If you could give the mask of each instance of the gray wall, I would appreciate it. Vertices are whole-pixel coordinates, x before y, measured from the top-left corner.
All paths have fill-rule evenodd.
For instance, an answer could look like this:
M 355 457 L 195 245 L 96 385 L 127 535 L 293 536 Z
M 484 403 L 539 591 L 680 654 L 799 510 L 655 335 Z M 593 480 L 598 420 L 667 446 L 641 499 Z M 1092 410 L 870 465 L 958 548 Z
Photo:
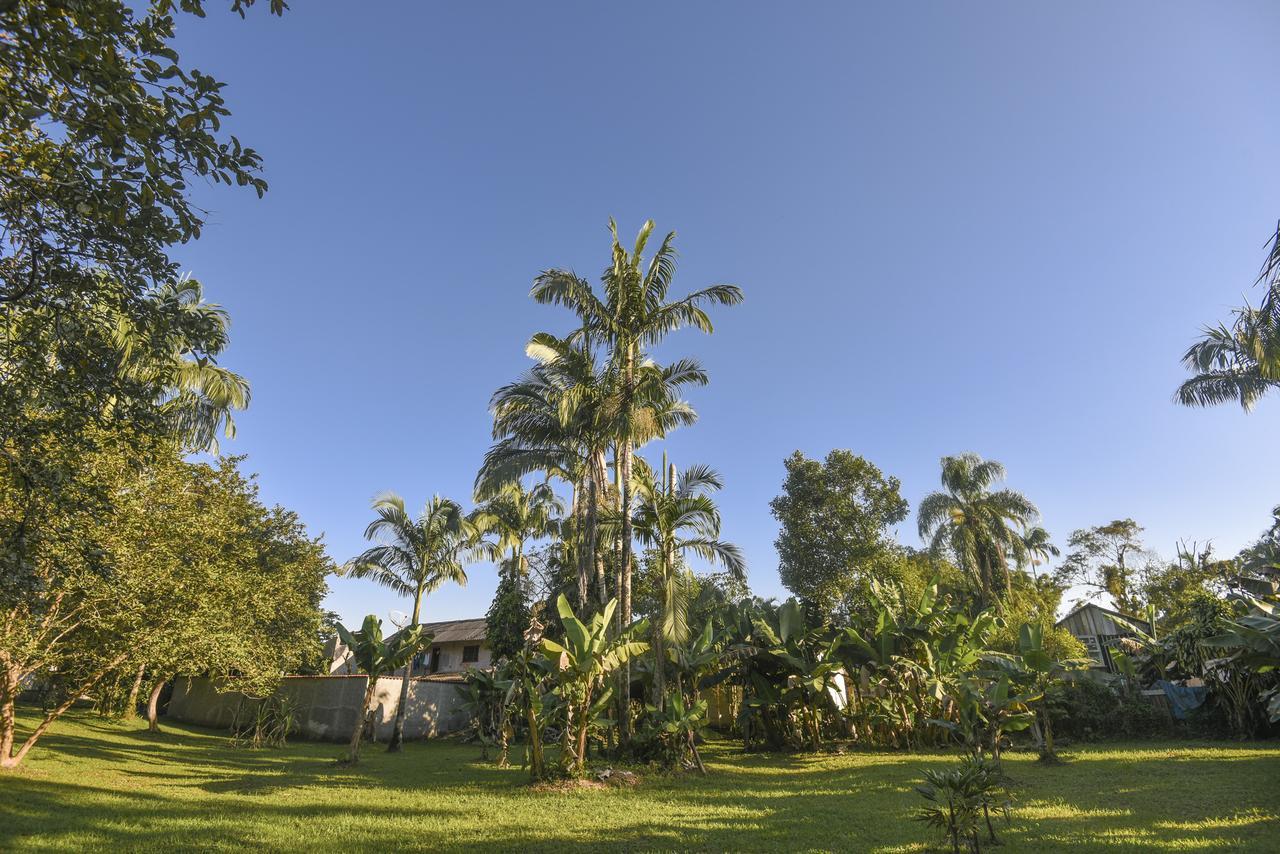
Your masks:
M 276 696 L 287 697 L 298 706 L 297 732 L 308 738 L 337 741 L 347 741 L 360 715 L 360 707 L 367 684 L 367 675 L 349 676 L 285 676 L 276 692 Z M 463 708 L 458 683 L 413 679 L 410 685 L 405 721 L 405 738 L 433 737 L 465 729 L 472 719 Z M 184 677 L 177 679 L 167 715 L 177 720 L 215 728 L 229 729 L 240 707 L 251 708 L 256 701 L 236 692 L 220 693 L 209 679 Z M 401 689 L 401 677 L 384 677 L 379 679 L 372 702 L 376 737 L 382 741 L 390 737 Z

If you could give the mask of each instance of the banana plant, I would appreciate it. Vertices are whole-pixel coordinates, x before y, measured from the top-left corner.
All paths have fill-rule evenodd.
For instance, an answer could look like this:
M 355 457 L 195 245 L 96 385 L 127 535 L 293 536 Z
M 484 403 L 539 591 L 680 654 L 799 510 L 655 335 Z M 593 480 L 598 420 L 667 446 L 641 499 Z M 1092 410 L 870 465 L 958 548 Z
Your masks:
M 674 763 L 687 750 L 692 757 L 693 762 L 701 774 L 706 775 L 706 770 L 697 748 L 696 738 L 705 737 L 708 705 L 705 700 L 700 699 L 687 704 L 681 692 L 670 697 L 664 708 L 660 709 L 651 705 L 645 707 L 652 734 L 664 747 L 664 751 Z
M 387 640 L 383 640 L 381 620 L 371 613 L 364 620 L 361 630 L 350 632 L 340 623 L 336 627 L 339 638 L 350 650 L 359 669 L 368 674 L 368 682 L 361 708 L 349 742 L 348 763 L 358 763 L 361 738 L 379 677 L 391 673 L 405 666 L 425 647 L 430 645 L 434 635 L 423 634 L 421 625 L 415 625 L 400 631 Z
M 1250 614 L 1225 622 L 1225 632 L 1202 641 L 1202 646 L 1229 651 L 1229 658 L 1235 663 L 1258 673 L 1272 673 L 1280 669 L 1280 598 L 1270 597 L 1264 598 L 1244 594 L 1241 598 L 1250 606 Z M 1262 696 L 1271 723 L 1280 722 L 1280 686 L 1274 686 L 1263 692 Z
M 570 774 L 581 775 L 585 767 L 587 740 L 591 725 L 605 710 L 612 694 L 612 687 L 603 685 L 606 677 L 648 649 L 648 643 L 632 639 L 648 628 L 644 621 L 633 624 L 616 637 L 610 638 L 610 622 L 617 607 L 616 599 L 612 600 L 586 624 L 579 619 L 562 593 L 557 600 L 557 609 L 565 631 L 563 644 L 544 638 L 540 641 L 542 652 L 556 674 L 559 693 L 567 708 L 568 720 L 564 735 L 563 763 Z
M 1026 623 L 1019 628 L 1019 655 L 1015 663 L 1029 675 L 1033 692 L 1039 695 L 1035 708 L 1038 713 L 1043 731 L 1044 743 L 1041 753 L 1042 759 L 1055 759 L 1052 725 L 1045 693 L 1051 683 L 1062 679 L 1067 672 L 1087 668 L 1090 663 L 1087 659 L 1076 659 L 1056 660 L 1045 648 L 1043 642 L 1043 628 L 1040 624 Z

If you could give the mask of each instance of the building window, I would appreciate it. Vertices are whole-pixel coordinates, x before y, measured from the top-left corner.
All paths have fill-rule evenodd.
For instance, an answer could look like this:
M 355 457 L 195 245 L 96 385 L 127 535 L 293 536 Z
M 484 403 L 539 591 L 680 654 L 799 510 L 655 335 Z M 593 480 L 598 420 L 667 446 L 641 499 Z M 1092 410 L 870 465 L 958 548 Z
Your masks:
M 431 651 L 430 673 L 435 673 L 439 671 L 441 663 L 441 651 L 439 647 L 434 647 Z
M 478 662 L 480 645 L 470 645 L 463 648 L 462 661 L 465 664 Z

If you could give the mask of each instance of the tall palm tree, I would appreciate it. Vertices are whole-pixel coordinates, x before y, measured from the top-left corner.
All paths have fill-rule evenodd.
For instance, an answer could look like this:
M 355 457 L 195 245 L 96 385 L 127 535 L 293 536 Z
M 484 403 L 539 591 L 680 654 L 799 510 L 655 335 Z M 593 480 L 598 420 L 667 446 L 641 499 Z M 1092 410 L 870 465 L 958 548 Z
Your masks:
M 492 400 L 495 444 L 487 453 L 475 486 L 478 499 L 495 494 L 503 485 L 535 471 L 567 482 L 574 490 L 571 525 L 566 526 L 578 561 L 579 611 L 586 603 L 590 572 L 593 568 L 600 607 L 608 600 L 603 557 L 597 541 L 599 509 L 609 495 L 607 451 L 615 442 L 620 420 L 617 389 L 592 356 L 583 335 L 561 338 L 538 332 L 526 350 L 539 363 L 518 380 L 498 390 Z M 638 367 L 631 439 L 636 446 L 696 421 L 696 412 L 678 395 L 683 386 L 706 384 L 706 373 L 695 360 L 683 359 L 664 367 L 645 359 Z
M 589 283 L 569 270 L 555 269 L 542 272 L 535 281 L 531 296 L 540 303 L 565 305 L 578 314 L 584 335 L 608 348 L 609 377 L 616 391 L 617 415 L 614 435 L 616 474 L 619 482 L 622 526 L 620 556 L 620 623 L 631 623 L 632 536 L 631 513 L 632 470 L 638 419 L 642 411 L 640 366 L 645 362 L 645 349 L 657 345 L 669 333 L 688 325 L 708 333 L 714 331 L 704 304 L 734 305 L 742 300 L 742 291 L 734 285 L 717 284 L 672 301 L 668 297 L 676 269 L 675 232 L 670 232 L 646 265 L 643 254 L 655 224 L 645 221 L 630 252 L 620 242 L 614 220 L 608 223 L 612 239 L 612 259 L 602 276 L 602 295 L 595 294 Z
M 1257 308 L 1247 305 L 1235 310 L 1233 322 L 1205 328 L 1201 339 L 1188 349 L 1182 359 L 1184 366 L 1195 375 L 1179 387 L 1174 399 L 1186 406 L 1207 406 L 1237 401 L 1247 412 L 1269 391 L 1280 389 L 1280 225 L 1279 225 L 1256 283 L 1264 284 L 1264 296 Z
M 921 503 L 918 513 L 918 528 L 921 537 L 929 541 L 933 552 L 950 551 L 970 577 L 984 606 L 998 601 L 998 591 L 1011 592 L 1010 560 L 1022 561 L 1026 550 L 1022 534 L 1038 517 L 1038 511 L 1030 501 L 1018 492 L 1006 489 L 992 491 L 992 486 L 1005 478 L 1005 469 L 999 462 L 983 459 L 974 452 L 941 458 L 941 481 L 945 491 L 931 493 Z
M 164 389 L 161 404 L 183 444 L 190 449 L 218 453 L 218 433 L 233 439 L 236 431 L 232 412 L 246 409 L 250 401 L 250 390 L 247 379 L 215 362 L 229 344 L 230 317 L 222 306 L 204 301 L 202 286 L 196 279 L 185 276 L 154 288 L 147 297 L 164 305 L 174 317 L 158 346 L 163 358 L 154 359 L 157 342 L 145 335 L 123 316 L 116 321 L 115 340 L 121 354 L 122 371 L 133 379 L 157 383 Z
M 638 500 L 633 516 L 633 528 L 639 541 L 651 550 L 654 560 L 661 615 L 653 627 L 652 647 L 654 651 L 654 704 L 661 710 L 665 705 L 665 680 L 666 648 L 685 644 L 689 639 L 688 610 L 690 589 L 685 559 L 690 554 L 722 565 L 739 581 L 745 580 L 745 561 L 738 547 L 720 540 L 720 513 L 709 493 L 722 489 L 723 483 L 719 473 L 703 465 L 691 466 L 678 476 L 674 464 L 668 468 L 664 454 L 663 467 L 656 478 L 648 465 L 637 465 L 635 484 Z
M 1060 549 L 1051 542 L 1050 534 L 1041 526 L 1034 526 L 1027 530 L 1022 537 L 1024 563 L 1032 567 L 1033 577 L 1038 577 L 1036 569 L 1040 564 L 1046 563 L 1051 556 L 1056 558 L 1060 553 Z
M 342 569 L 343 574 L 356 578 L 368 578 L 402 596 L 411 598 L 413 603 L 409 626 L 419 626 L 423 599 L 448 581 L 464 586 L 467 581 L 464 563 L 475 556 L 471 552 L 477 541 L 476 526 L 463 514 L 460 505 L 449 499 L 434 495 L 417 520 L 407 512 L 403 498 L 394 493 L 388 492 L 376 498 L 371 505 L 377 517 L 365 529 L 365 539 L 377 543 L 346 563 Z M 406 666 L 389 751 L 400 751 L 403 741 L 403 724 L 413 666 L 412 661 Z

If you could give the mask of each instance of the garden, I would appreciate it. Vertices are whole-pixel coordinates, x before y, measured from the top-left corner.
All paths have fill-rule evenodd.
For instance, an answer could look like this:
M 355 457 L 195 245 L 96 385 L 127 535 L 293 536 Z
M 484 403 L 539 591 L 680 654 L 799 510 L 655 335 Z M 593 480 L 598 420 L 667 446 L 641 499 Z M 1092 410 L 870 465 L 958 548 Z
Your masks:
M 267 191 L 261 155 L 222 129 L 230 114 L 221 83 L 182 61 L 174 45 L 177 22 L 206 15 L 201 0 L 151 3 L 139 12 L 116 0 L 0 2 L 0 178 L 0 850 L 307 849 L 1054 851 L 1072 849 L 1275 850 L 1280 804 L 1280 506 L 1242 549 L 1180 539 L 1172 559 L 1149 546 L 1138 521 L 1105 512 L 1061 539 L 1002 462 L 965 450 L 927 458 L 931 489 L 912 507 L 897 476 L 850 449 L 774 456 L 783 480 L 768 508 L 777 527 L 776 566 L 749 568 L 722 504 L 733 485 L 710 460 L 676 459 L 704 429 L 691 399 L 712 383 L 712 371 L 682 348 L 696 340 L 711 355 L 748 293 L 715 279 L 690 291 L 677 278 L 677 237 L 646 219 L 633 236 L 609 218 L 594 277 L 553 263 L 528 269 L 528 297 L 506 305 L 525 325 L 505 337 L 526 367 L 483 379 L 489 405 L 462 497 L 433 494 L 418 510 L 394 490 L 373 497 L 359 545 L 340 557 L 298 512 L 271 502 L 242 457 L 223 453 L 252 397 L 249 378 L 221 363 L 231 347 L 231 317 L 177 261 L 180 248 L 199 239 L 209 214 L 190 184 Z M 1255 285 L 1262 295 L 1189 345 L 1174 398 L 1179 407 L 1253 406 L 1280 387 L 1280 227 L 1269 236 Z M 439 739 L 406 738 L 412 682 L 435 672 L 427 608 L 470 576 L 488 572 L 495 586 L 480 646 L 452 682 L 468 725 Z M 280 687 L 295 676 L 362 680 L 360 702 L 330 742 L 300 738 L 299 710 Z M 180 679 L 199 678 L 240 703 L 230 727 L 201 729 L 165 716 L 167 699 Z M 328 609 L 336 580 L 379 590 L 405 610 L 353 619 Z M 232 0 L 233 13 L 285 15 L 287 3 Z M 1070 619 L 1097 608 L 1108 628 L 1082 632 Z M 395 684 L 399 702 L 377 697 L 385 679 Z

